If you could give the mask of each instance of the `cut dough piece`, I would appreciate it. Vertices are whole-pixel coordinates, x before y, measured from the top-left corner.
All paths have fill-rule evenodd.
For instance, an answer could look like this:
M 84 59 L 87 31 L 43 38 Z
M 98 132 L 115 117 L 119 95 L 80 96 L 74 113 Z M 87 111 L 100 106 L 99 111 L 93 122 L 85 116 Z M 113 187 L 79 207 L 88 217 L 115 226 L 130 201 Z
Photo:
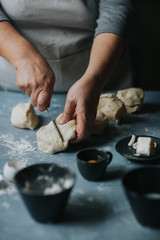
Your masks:
M 140 88 L 129 88 L 124 90 L 120 90 L 117 92 L 117 96 L 123 103 L 124 101 L 125 106 L 127 110 L 127 114 L 128 112 L 129 114 L 137 111 L 141 109 L 143 104 L 144 97 L 144 93 L 142 89 Z
M 144 156 L 150 156 L 154 154 L 155 152 L 154 144 L 154 140 L 150 137 L 138 137 L 137 141 L 136 154 L 136 155 L 141 156 L 141 155 Z
M 12 125 L 19 128 L 28 128 L 32 130 L 34 130 L 37 126 L 39 122 L 38 116 L 36 115 L 32 104 L 30 103 L 22 103 L 24 104 L 19 104 L 12 109 L 11 120 Z
M 102 134 L 105 129 L 108 125 L 108 121 L 109 122 L 107 118 L 104 114 L 105 113 L 99 112 L 97 110 L 97 113 L 95 121 L 93 125 L 92 132 L 93 135 L 98 135 Z
M 54 153 L 66 150 L 68 146 L 70 140 L 74 139 L 76 136 L 76 124 L 75 120 L 72 120 L 66 123 L 67 124 L 59 125 L 58 123 L 59 117 L 60 119 L 61 114 L 57 117 L 56 122 L 58 129 L 59 127 L 59 131 L 60 131 L 64 141 L 61 139 L 53 122 L 51 121 L 48 125 L 41 127 L 38 131 L 36 135 L 39 149 L 41 151 L 50 154 L 54 154 Z
M 107 119 L 115 122 L 118 123 L 122 117 L 123 118 L 126 114 L 126 109 L 124 104 L 121 100 L 116 97 L 116 95 L 111 93 L 107 93 L 100 96 L 100 98 L 98 108 L 98 112 L 100 112 L 104 114 L 107 118 Z

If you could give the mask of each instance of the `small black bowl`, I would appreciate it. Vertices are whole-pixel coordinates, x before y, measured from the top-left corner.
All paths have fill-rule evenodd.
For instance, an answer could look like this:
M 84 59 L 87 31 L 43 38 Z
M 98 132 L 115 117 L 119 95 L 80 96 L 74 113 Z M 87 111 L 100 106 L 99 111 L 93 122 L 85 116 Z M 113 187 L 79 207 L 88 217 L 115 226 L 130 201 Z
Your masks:
M 69 168 L 60 166 L 55 164 L 47 164 L 35 164 L 28 167 L 18 172 L 15 177 L 15 182 L 17 187 L 24 202 L 32 217 L 36 220 L 40 222 L 55 222 L 60 221 L 63 214 L 72 188 L 75 182 L 75 175 Z
M 107 152 L 96 149 L 85 149 L 77 153 L 77 165 L 80 172 L 82 176 L 86 179 L 90 181 L 95 181 L 100 179 L 104 174 L 106 170 L 107 165 L 111 162 L 112 158 L 112 154 L 111 152 Z
M 140 168 L 132 170 L 126 173 L 123 178 L 122 181 L 123 186 L 127 197 L 129 201 L 136 218 L 138 222 L 145 226 L 147 226 L 155 228 L 160 228 L 160 167 L 142 167 L 144 168 Z

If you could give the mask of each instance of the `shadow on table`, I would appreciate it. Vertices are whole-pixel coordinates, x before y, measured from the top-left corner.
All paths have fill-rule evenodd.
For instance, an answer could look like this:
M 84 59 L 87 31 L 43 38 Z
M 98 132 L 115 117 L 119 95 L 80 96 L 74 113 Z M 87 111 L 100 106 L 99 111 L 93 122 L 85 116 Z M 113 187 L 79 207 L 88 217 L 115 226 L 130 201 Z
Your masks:
M 38 115 L 39 121 L 37 128 L 37 129 L 48 124 L 50 120 L 45 117 Z
M 141 110 L 141 112 L 142 114 L 147 113 L 157 113 L 155 112 L 160 111 L 160 104 L 151 104 L 147 103 L 145 104 L 144 104 Z
M 126 170 L 127 169 L 123 166 L 124 167 L 119 167 L 119 166 L 117 167 L 110 167 L 107 169 L 105 175 L 98 181 L 107 181 L 114 180 L 122 178 L 122 177 L 124 174 Z
M 72 196 L 73 200 L 69 202 L 64 215 L 62 222 L 67 223 L 78 224 L 82 223 L 84 227 L 84 224 L 93 223 L 91 224 L 98 222 L 103 221 L 111 215 L 111 209 L 109 206 L 110 204 L 108 203 L 107 205 L 107 199 L 105 199 L 105 203 L 101 202 L 97 198 L 96 200 L 94 195 L 94 197 L 84 195 L 86 196 L 82 197 L 84 196 L 76 197 Z
M 125 118 L 124 117 L 120 124 L 122 125 L 125 124 L 133 124 L 142 122 L 146 121 L 146 116 L 143 117 L 143 116 L 137 113 L 133 114 L 127 115 Z
M 91 136 L 87 139 L 79 143 L 70 144 L 70 145 L 67 150 L 67 152 L 73 153 L 71 152 L 79 151 L 86 148 L 94 148 L 105 145 L 105 146 L 116 138 L 120 134 L 118 129 L 115 127 L 117 126 L 109 125 L 103 133 L 102 135 L 93 135 Z
M 146 121 L 146 115 L 144 116 L 143 114 L 148 114 L 150 116 L 151 113 L 155 113 L 159 111 L 160 111 L 160 104 L 144 104 L 141 110 L 135 113 L 129 114 L 123 118 L 120 124 L 122 125 L 125 124 L 132 124 L 141 122 Z

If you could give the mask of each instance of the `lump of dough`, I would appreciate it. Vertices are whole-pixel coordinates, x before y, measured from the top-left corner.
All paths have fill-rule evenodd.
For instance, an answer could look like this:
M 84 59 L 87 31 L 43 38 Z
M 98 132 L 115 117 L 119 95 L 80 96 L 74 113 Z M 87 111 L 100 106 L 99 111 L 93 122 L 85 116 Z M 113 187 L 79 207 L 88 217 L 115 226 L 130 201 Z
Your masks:
M 106 93 L 108 94 L 102 94 L 100 97 L 99 103 L 98 106 L 98 112 L 100 112 L 104 114 L 107 118 L 107 119 L 115 122 L 118 123 L 122 117 L 123 118 L 126 114 L 126 109 L 124 104 L 116 95 L 111 93 Z
M 143 104 L 144 97 L 144 93 L 142 89 L 140 88 L 130 88 L 123 90 L 119 90 L 117 93 L 117 97 L 123 102 L 124 102 L 126 109 L 129 114 L 137 111 L 141 109 Z
M 54 154 L 54 153 L 66 150 L 68 146 L 69 142 L 69 140 L 71 140 L 76 137 L 76 124 L 75 120 L 72 120 L 62 125 L 58 124 L 58 121 L 61 115 L 59 115 L 56 120 L 57 127 L 59 128 L 59 132 L 60 131 L 64 141 L 61 139 L 53 122 L 52 120 L 48 125 L 41 127 L 38 131 L 36 135 L 38 144 L 38 147 L 40 151 L 50 154 Z
M 33 106 L 31 103 L 22 103 L 24 104 L 19 104 L 12 109 L 11 120 L 12 125 L 19 128 L 28 128 L 32 130 L 34 130 L 37 126 L 39 121 L 38 117 L 35 113 Z
M 108 125 L 108 121 L 109 122 L 106 116 L 101 112 L 99 112 L 97 111 L 96 119 L 95 119 L 92 129 L 92 134 L 94 135 L 98 135 L 102 134 L 105 129 Z

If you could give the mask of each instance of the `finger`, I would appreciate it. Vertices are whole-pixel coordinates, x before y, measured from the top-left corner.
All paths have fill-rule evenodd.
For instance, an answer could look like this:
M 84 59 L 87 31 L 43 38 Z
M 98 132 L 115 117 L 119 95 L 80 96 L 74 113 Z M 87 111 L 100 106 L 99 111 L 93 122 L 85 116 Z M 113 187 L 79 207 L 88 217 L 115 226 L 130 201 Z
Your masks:
M 25 93 L 25 88 L 21 86 L 19 86 L 17 85 L 21 92 Z
M 16 86 L 21 90 L 19 91 L 25 92 L 24 86 L 21 84 L 20 85 L 18 80 L 16 80 Z
M 41 89 L 36 86 L 38 85 L 36 85 L 32 88 L 31 97 L 31 101 L 33 105 L 38 107 L 38 110 L 42 111 L 46 110 L 46 108 L 50 106 L 50 103 L 53 92 L 53 86 L 48 86 L 44 88 L 41 88 Z
M 73 119 L 73 115 L 75 111 L 76 106 L 75 102 L 67 100 L 66 101 L 66 102 L 63 114 L 62 115 L 59 120 L 59 124 L 64 124 Z
M 32 90 L 28 88 L 25 88 L 25 93 L 30 97 L 31 96 Z
M 49 91 L 45 90 L 43 90 L 38 94 L 37 101 L 37 107 L 39 111 L 45 111 L 46 109 L 50 104 L 51 99 L 52 95 Z
M 39 93 L 39 92 L 38 88 L 36 91 L 32 91 L 31 96 L 31 102 L 33 106 L 37 106 L 37 101 Z
M 76 129 L 77 135 L 76 139 L 75 139 L 71 142 L 77 143 L 75 142 L 79 142 L 85 139 L 89 136 L 89 130 L 87 126 L 87 120 L 84 114 L 85 113 L 78 113 L 76 118 L 77 122 L 77 126 Z

